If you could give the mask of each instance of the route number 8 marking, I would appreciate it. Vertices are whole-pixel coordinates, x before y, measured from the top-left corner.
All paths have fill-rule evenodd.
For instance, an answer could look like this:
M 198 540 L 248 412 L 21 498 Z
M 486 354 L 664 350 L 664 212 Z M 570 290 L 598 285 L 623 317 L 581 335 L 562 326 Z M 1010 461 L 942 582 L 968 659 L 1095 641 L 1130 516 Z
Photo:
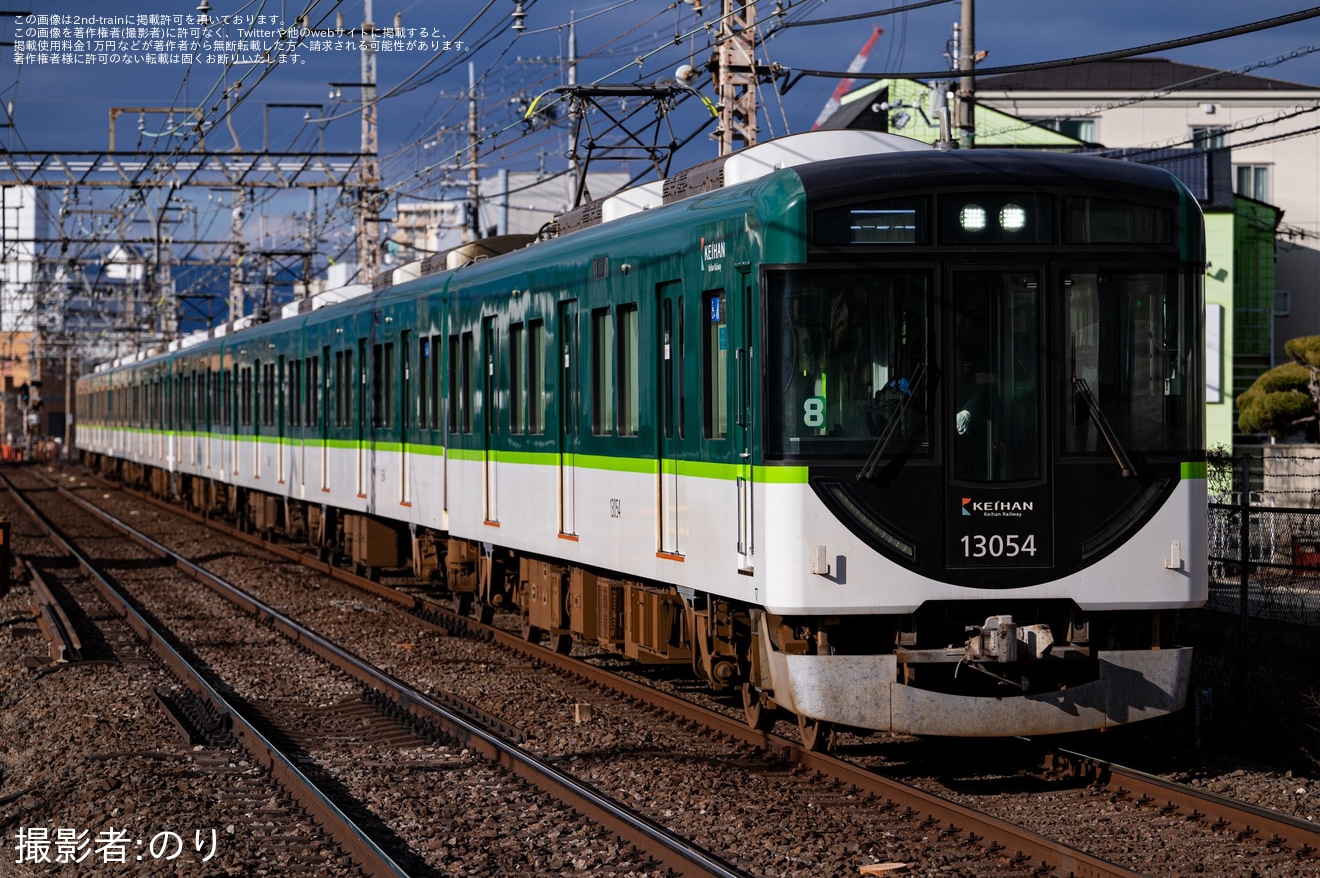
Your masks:
M 825 400 L 823 396 L 813 396 L 804 400 L 803 407 L 803 424 L 810 429 L 819 429 L 825 425 Z

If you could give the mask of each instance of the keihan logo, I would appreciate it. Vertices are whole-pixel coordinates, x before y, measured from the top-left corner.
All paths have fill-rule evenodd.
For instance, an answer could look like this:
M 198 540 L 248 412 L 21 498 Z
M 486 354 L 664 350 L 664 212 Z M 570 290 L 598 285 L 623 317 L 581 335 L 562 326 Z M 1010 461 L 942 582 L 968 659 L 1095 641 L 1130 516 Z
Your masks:
M 700 260 L 701 271 L 715 271 L 721 269 L 721 264 L 716 260 L 722 260 L 726 255 L 726 241 L 712 241 L 708 245 L 703 235 L 701 239 Z
M 961 515 L 967 516 L 979 515 L 989 517 L 1022 517 L 1024 513 L 1034 511 L 1034 503 L 1030 501 L 974 501 L 970 498 L 964 497 L 961 501 Z

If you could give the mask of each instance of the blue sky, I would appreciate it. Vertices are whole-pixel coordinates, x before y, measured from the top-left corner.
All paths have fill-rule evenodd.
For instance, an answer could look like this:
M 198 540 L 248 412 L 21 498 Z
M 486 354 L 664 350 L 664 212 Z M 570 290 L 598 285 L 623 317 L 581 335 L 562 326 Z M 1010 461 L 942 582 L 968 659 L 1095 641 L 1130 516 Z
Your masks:
M 210 125 L 205 144 L 212 150 L 333 150 L 355 150 L 360 140 L 359 88 L 342 84 L 333 100 L 331 83 L 359 83 L 360 57 L 349 38 L 285 51 L 285 63 L 252 64 L 266 44 L 238 46 L 250 21 L 267 33 L 294 22 L 307 4 L 312 28 L 334 29 L 339 13 L 349 29 L 363 21 L 364 0 L 210 0 L 212 17 L 241 16 L 245 24 L 213 27 L 206 36 L 230 43 L 196 50 L 193 64 L 183 64 L 183 47 L 169 44 L 197 13 L 195 0 L 31 0 L 10 8 L 30 14 L 0 16 L 0 39 L 22 41 L 26 63 L 16 65 L 13 48 L 0 49 L 0 106 L 14 108 L 0 143 L 15 151 L 102 151 L 108 147 L 112 110 L 117 150 L 168 152 L 182 142 L 187 107 L 199 107 Z M 501 168 L 563 170 L 568 142 L 565 120 L 529 129 L 519 113 L 535 96 L 567 82 L 568 21 L 575 20 L 579 83 L 648 83 L 669 76 L 685 61 L 702 68 L 710 56 L 707 26 L 714 22 L 720 0 L 704 0 L 704 14 L 698 18 L 691 3 L 656 0 L 523 0 L 525 30 L 519 35 L 509 28 L 517 0 L 373 0 L 376 27 L 391 27 L 397 13 L 407 33 L 404 46 L 377 54 L 382 182 L 393 197 L 445 198 L 460 194 L 467 177 L 460 150 L 467 145 L 469 65 L 476 76 L 483 175 Z M 1106 0 L 977 0 L 975 47 L 989 52 L 983 68 L 1046 61 L 1142 46 L 1237 26 L 1307 8 L 1296 4 L 1243 4 L 1234 0 Z M 845 69 L 877 24 L 884 29 L 865 67 L 866 72 L 919 73 L 948 69 L 945 53 L 961 6 L 950 2 L 899 13 L 816 25 L 811 23 L 892 9 L 899 0 L 783 0 L 785 25 L 759 50 L 759 60 L 797 69 Z M 1160 54 L 1217 69 L 1282 61 L 1251 72 L 1320 88 L 1320 18 Z M 781 99 L 770 87 L 763 89 L 761 138 L 808 129 L 837 84 L 833 79 L 803 78 Z M 692 138 L 670 170 L 712 157 L 716 150 L 703 126 L 709 114 L 691 99 L 674 108 L 662 140 Z M 220 197 L 187 191 L 170 204 L 195 204 L 194 222 L 222 238 L 229 221 Z M 263 206 L 273 230 L 305 204 L 273 199 Z M 58 16 L 62 45 L 42 51 L 39 16 Z M 350 238 L 351 210 L 321 203 L 317 210 L 339 212 L 320 224 Z M 758 0 L 758 18 L 766 29 L 775 22 L 775 0 Z M 159 64 L 113 62 L 113 53 L 164 60 Z M 636 100 L 608 106 L 618 116 L 640 109 Z M 655 125 L 650 108 L 631 118 Z M 646 166 L 632 162 L 625 169 L 642 175 Z M 696 86 L 712 97 L 708 77 Z M 94 63 L 69 63 L 92 55 Z
M 649 0 L 582 2 L 524 0 L 526 30 L 517 39 L 508 27 L 515 0 L 374 0 L 377 27 L 388 27 L 399 12 L 403 26 L 451 41 L 463 37 L 463 48 L 381 52 L 377 57 L 381 95 L 396 90 L 379 105 L 381 155 L 414 149 L 424 165 L 441 145 L 419 149 L 467 123 L 466 89 L 470 62 L 480 81 L 481 127 L 500 144 L 520 138 L 514 102 L 566 81 L 567 35 L 569 15 L 577 19 L 578 82 L 651 82 L 690 58 L 700 67 L 710 56 L 701 26 L 712 21 L 720 0 L 706 0 L 703 17 L 692 15 L 692 6 Z M 325 127 L 329 146 L 357 144 L 356 89 L 343 88 L 340 102 L 329 101 L 329 82 L 360 82 L 360 59 L 354 51 L 302 52 L 296 62 L 273 66 L 261 80 L 254 65 L 209 63 L 15 65 L 11 48 L 0 53 L 0 100 L 14 102 L 14 127 L 8 131 L 10 149 L 105 149 L 111 107 L 224 106 L 223 89 L 242 80 L 234 130 L 245 150 L 261 147 L 268 123 L 272 148 L 282 147 L 294 137 L 309 109 L 264 107 L 274 103 L 322 104 L 310 113 L 332 119 Z M 1294 4 L 1245 4 L 1223 0 L 1184 2 L 978 0 L 975 43 L 990 54 L 982 67 L 1035 62 L 1144 45 L 1224 28 L 1305 8 Z M 804 22 L 862 14 L 896 5 L 894 0 L 802 0 L 788 5 L 787 27 L 762 46 L 762 58 L 792 69 L 843 69 L 876 25 L 885 28 L 865 68 L 869 72 L 924 72 L 947 68 L 944 52 L 960 7 L 952 2 L 899 14 L 817 26 Z M 1320 18 L 1164 54 L 1193 63 L 1228 68 L 1274 58 L 1320 43 Z M 362 21 L 363 1 L 215 0 L 212 15 L 261 15 L 271 22 L 294 22 L 303 2 L 312 5 L 310 20 L 332 28 L 339 12 L 348 28 Z M 796 82 L 780 106 L 771 92 L 764 93 L 770 112 L 764 127 L 766 134 L 807 129 L 835 86 L 834 80 L 810 78 Z M 141 0 L 34 0 L 16 7 L 33 15 L 130 16 L 162 12 L 161 5 Z M 1320 87 L 1320 52 L 1255 72 Z M 673 114 L 675 130 L 687 135 L 701 120 L 701 109 L 692 101 Z M 118 122 L 117 147 L 137 145 L 136 115 Z M 193 0 L 175 1 L 162 11 L 174 15 L 196 13 Z M 144 135 L 160 134 L 167 118 L 145 118 Z M 773 22 L 774 0 L 759 0 L 761 24 Z M 539 160 L 506 146 L 507 160 L 527 163 Z M 15 18 L 5 17 L 4 40 L 15 38 Z M 215 138 L 215 148 L 233 148 L 232 133 Z M 296 143 L 309 149 L 313 142 L 309 125 Z M 234 26 L 216 32 L 233 39 L 242 36 Z

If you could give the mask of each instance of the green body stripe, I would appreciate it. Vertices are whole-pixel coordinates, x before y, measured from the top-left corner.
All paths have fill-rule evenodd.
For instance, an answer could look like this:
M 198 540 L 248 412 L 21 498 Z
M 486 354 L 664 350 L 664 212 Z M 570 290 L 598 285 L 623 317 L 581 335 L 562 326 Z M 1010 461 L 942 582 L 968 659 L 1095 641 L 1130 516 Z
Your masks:
M 807 484 L 809 471 L 806 466 L 750 466 L 740 463 L 723 463 L 693 460 L 618 457 L 579 454 L 571 455 L 573 466 L 578 469 L 656 475 L 662 472 L 689 478 L 732 481 L 747 476 L 750 467 L 754 482 L 765 484 Z M 295 450 L 303 444 L 295 438 L 225 434 L 185 433 L 179 434 L 163 430 L 146 430 L 123 427 L 103 428 L 119 433 L 145 435 L 176 436 L 183 441 L 201 439 L 212 441 L 271 444 L 281 444 Z M 416 456 L 478 462 L 487 461 L 487 451 L 483 449 L 446 448 L 440 445 L 408 444 L 408 452 Z M 492 453 L 496 462 L 509 465 L 558 467 L 561 456 L 558 451 L 537 452 L 498 450 Z M 352 450 L 371 445 L 353 440 L 311 438 L 306 447 Z M 376 442 L 374 451 L 397 453 L 404 447 L 398 442 Z

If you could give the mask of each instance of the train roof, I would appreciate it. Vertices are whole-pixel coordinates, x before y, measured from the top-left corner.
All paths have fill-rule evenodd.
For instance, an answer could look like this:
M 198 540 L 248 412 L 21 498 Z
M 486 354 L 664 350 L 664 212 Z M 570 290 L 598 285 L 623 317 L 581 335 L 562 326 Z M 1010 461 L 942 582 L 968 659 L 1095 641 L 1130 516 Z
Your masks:
M 1052 188 L 1069 185 L 1105 192 L 1135 195 L 1144 192 L 1149 197 L 1182 197 L 1187 191 L 1170 172 L 1158 167 L 1093 155 L 993 149 L 910 152 L 889 156 L 884 162 L 871 162 L 865 157 L 843 157 L 832 161 L 809 164 L 795 169 L 813 199 L 855 197 L 858 179 L 912 181 L 914 188 L 928 185 L 931 176 L 938 176 L 941 186 L 974 188 L 991 181 L 996 188 L 1003 188 L 1005 179 L 1014 180 L 1025 190 Z
M 1167 198 L 1180 192 L 1182 187 L 1168 171 L 1136 163 L 1085 155 L 1005 150 L 939 150 L 924 142 L 889 133 L 854 130 L 810 131 L 776 138 L 686 169 L 667 179 L 633 187 L 583 205 L 557 217 L 548 230 L 549 237 L 557 238 L 698 196 L 761 179 L 783 169 L 793 169 L 814 201 L 854 198 L 858 180 L 921 180 L 937 174 L 942 184 L 975 187 L 993 178 L 1001 186 L 1005 177 L 1019 177 L 1024 190 L 1083 182 L 1099 191 L 1145 192 Z M 538 243 L 537 236 L 511 235 L 467 243 L 445 252 L 380 273 L 371 284 L 350 285 L 287 304 L 267 322 L 251 315 L 99 366 L 98 372 L 137 364 L 246 331 L 367 295 L 383 298 L 394 286 L 520 251 Z

